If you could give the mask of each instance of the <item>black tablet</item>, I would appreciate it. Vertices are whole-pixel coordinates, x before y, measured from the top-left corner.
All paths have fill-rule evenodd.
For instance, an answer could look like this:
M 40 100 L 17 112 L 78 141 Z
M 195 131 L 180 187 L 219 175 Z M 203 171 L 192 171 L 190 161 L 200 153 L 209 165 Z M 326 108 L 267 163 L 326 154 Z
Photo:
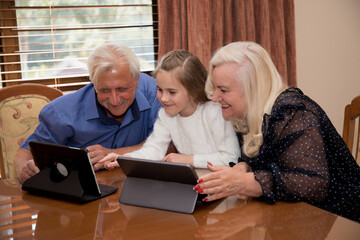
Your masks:
M 189 164 L 167 162 L 151 160 L 134 158 L 121 156 L 117 156 L 117 160 L 125 174 L 129 177 L 138 177 L 151 179 L 171 182 L 175 182 L 187 184 L 197 184 L 198 176 L 193 166 Z
M 22 184 L 22 189 L 25 190 L 37 193 L 51 195 L 57 197 L 61 197 L 82 202 L 85 202 L 97 199 L 115 192 L 117 188 L 109 186 L 98 184 L 96 178 L 87 150 L 79 148 L 70 147 L 62 145 L 39 142 L 33 141 L 29 141 L 29 147 L 35 163 L 40 170 L 40 172 L 27 180 Z
M 198 193 L 192 189 L 197 184 L 198 176 L 193 166 L 188 164 L 174 163 L 133 158 L 118 156 L 117 161 L 127 177 L 126 178 L 119 200 L 122 203 L 165 210 L 175 211 L 185 213 L 191 213 L 194 211 L 195 205 L 198 199 Z

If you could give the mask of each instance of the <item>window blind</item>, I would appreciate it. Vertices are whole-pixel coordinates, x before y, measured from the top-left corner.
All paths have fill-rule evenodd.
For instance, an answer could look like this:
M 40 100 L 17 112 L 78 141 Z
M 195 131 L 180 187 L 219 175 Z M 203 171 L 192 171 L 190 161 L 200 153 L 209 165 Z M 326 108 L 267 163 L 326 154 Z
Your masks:
M 156 60 L 157 44 L 157 30 L 156 1 L 148 0 L 0 0 L 1 34 L 0 38 L 1 44 L 0 60 L 1 76 L 1 86 L 30 82 L 50 85 L 63 90 L 79 88 L 89 82 L 86 62 L 88 57 L 97 46 L 110 42 L 122 43 L 130 47 L 139 58 L 141 65 L 141 71 L 145 72 L 154 70 Z

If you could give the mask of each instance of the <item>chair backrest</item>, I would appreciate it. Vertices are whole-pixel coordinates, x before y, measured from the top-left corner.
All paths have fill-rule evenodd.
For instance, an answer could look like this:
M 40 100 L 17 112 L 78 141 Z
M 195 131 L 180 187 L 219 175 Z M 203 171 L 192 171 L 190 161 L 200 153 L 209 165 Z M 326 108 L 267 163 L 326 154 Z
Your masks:
M 359 95 L 352 100 L 350 104 L 348 104 L 345 108 L 344 119 L 343 134 L 343 138 L 348 147 L 349 148 L 358 164 L 360 165 L 360 141 L 359 143 L 360 137 L 360 95 Z
M 8 86 L 0 89 L 0 149 L 2 150 L 2 154 L 0 154 L 0 169 L 1 179 L 12 177 L 15 177 L 15 173 L 13 169 L 13 159 L 20 145 L 35 129 L 39 122 L 38 117 L 40 110 L 49 102 L 58 97 L 64 95 L 60 90 L 39 84 L 21 84 L 19 85 Z

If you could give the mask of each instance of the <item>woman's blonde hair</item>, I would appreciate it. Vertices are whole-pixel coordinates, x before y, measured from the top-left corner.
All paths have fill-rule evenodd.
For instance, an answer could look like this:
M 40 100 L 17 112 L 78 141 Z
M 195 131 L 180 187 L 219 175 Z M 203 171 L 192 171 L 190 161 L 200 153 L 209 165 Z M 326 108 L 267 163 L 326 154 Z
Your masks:
M 201 62 L 196 56 L 189 52 L 185 50 L 172 50 L 164 55 L 156 68 L 153 73 L 155 79 L 157 74 L 160 70 L 168 72 L 173 71 L 176 77 L 184 87 L 192 98 L 196 103 L 203 103 L 209 100 L 205 91 L 205 85 L 207 77 L 207 71 Z
M 270 114 L 273 105 L 276 99 L 285 86 L 271 58 L 264 48 L 253 42 L 235 42 L 227 45 L 218 50 L 211 59 L 209 69 L 209 73 L 206 84 L 206 91 L 210 100 L 214 92 L 214 86 L 212 82 L 212 76 L 214 68 L 227 63 L 234 63 L 238 65 L 238 69 L 236 72 L 236 79 L 241 84 L 243 92 L 238 94 L 244 94 L 247 106 L 247 111 L 244 119 L 231 119 L 235 131 L 243 133 L 244 141 L 242 152 L 247 156 L 251 157 L 255 156 L 259 153 L 259 149 L 263 142 L 262 130 L 262 126 L 264 114 Z

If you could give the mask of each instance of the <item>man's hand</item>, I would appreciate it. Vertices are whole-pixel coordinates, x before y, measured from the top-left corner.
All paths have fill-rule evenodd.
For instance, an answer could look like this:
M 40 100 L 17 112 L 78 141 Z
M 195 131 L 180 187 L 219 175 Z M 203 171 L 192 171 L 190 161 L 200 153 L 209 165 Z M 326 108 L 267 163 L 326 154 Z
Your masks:
M 36 165 L 35 165 L 31 152 L 27 149 L 19 148 L 14 156 L 13 165 L 14 170 L 18 179 L 21 184 L 27 179 L 36 174 L 40 171 Z
M 92 164 L 93 164 L 94 168 L 94 170 L 97 170 L 105 167 L 103 163 L 98 163 L 98 161 L 102 159 L 110 153 L 112 152 L 112 149 L 108 149 L 103 147 L 102 146 L 97 144 L 98 145 L 93 145 L 86 148 L 88 151 L 89 156 Z
M 22 183 L 27 179 L 31 177 L 41 171 L 39 169 L 35 164 L 35 163 L 33 159 L 30 160 L 26 161 L 26 162 L 23 166 L 18 177 L 20 183 Z
M 114 149 L 109 149 L 97 144 L 97 145 L 88 146 L 87 148 L 90 159 L 92 164 L 95 171 L 100 169 L 105 168 L 104 163 L 103 161 L 99 163 L 99 161 L 105 157 L 110 153 L 115 153 L 118 155 L 123 155 L 129 152 L 131 152 L 137 150 L 141 148 L 144 142 L 141 143 L 136 145 L 130 146 Z M 110 170 L 110 168 L 118 167 L 117 163 L 116 161 L 111 163 L 111 164 L 107 166 Z

